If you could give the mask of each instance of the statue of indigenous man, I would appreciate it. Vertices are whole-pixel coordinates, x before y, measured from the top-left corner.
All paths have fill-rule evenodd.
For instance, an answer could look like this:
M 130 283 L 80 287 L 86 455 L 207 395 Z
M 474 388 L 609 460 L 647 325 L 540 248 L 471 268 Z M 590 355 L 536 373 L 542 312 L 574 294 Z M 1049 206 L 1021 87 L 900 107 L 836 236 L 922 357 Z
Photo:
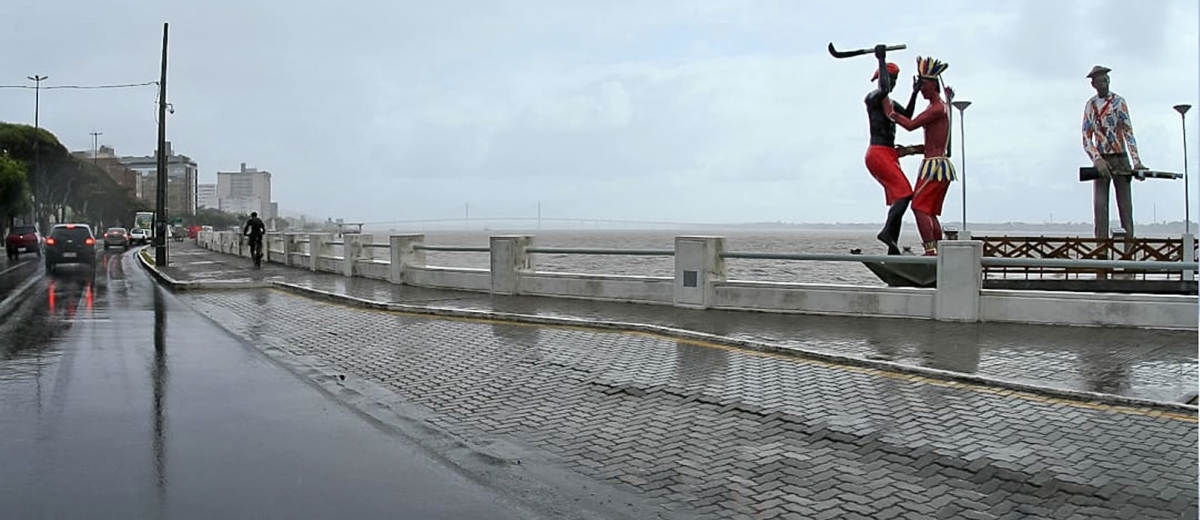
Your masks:
M 938 218 L 941 214 L 944 200 L 950 183 L 956 179 L 956 173 L 950 158 L 950 110 L 948 102 L 941 99 L 942 84 L 941 76 L 949 65 L 936 59 L 917 57 L 918 90 L 929 103 L 924 111 L 912 119 L 896 110 L 890 102 L 883 104 L 885 115 L 897 124 L 910 132 L 920 128 L 924 130 L 924 144 L 901 149 L 899 155 L 921 153 L 924 157 L 918 172 L 912 203 L 912 207 L 922 239 L 925 255 L 932 256 L 937 254 L 937 242 L 942 238 L 942 229 Z M 953 90 L 949 87 L 944 87 L 947 98 L 953 98 Z

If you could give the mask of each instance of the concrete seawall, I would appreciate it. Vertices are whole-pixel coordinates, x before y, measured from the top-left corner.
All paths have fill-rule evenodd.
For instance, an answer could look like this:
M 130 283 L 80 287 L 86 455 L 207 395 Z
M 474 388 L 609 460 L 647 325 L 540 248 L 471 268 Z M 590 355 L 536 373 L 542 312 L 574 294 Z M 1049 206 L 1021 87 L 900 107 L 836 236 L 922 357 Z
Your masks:
M 1197 330 L 1200 313 L 1197 295 L 1152 295 L 982 289 L 981 243 L 977 241 L 942 241 L 939 248 L 937 288 L 902 288 L 726 280 L 723 236 L 677 236 L 674 251 L 631 251 L 626 253 L 673 255 L 676 268 L 674 277 L 632 276 L 540 272 L 536 268 L 535 237 L 523 235 L 493 235 L 487 248 L 462 248 L 491 254 L 491 269 L 450 268 L 426 265 L 424 234 L 390 235 L 388 260 L 377 260 L 371 253 L 373 235 L 348 235 L 341 242 L 324 233 L 298 234 L 269 234 L 266 244 L 268 262 L 318 271 L 389 281 L 398 284 L 489 293 L 635 302 L 691 308 L 925 319 L 966 322 L 1025 323 L 1077 326 Z M 201 232 L 196 242 L 205 249 L 247 257 L 250 251 L 242 237 L 233 232 Z M 615 250 L 604 254 L 623 254 Z

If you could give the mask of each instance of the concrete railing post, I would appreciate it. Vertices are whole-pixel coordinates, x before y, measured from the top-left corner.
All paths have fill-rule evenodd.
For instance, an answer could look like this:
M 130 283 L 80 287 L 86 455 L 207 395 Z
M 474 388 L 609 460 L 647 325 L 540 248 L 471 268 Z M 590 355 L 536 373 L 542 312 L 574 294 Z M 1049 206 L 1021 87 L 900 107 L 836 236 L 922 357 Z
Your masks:
M 491 275 L 492 294 L 512 295 L 519 294 L 521 271 L 530 271 L 534 269 L 533 258 L 526 250 L 533 245 L 534 236 L 525 235 L 504 235 L 490 237 Z
M 309 235 L 310 267 L 312 271 L 319 271 L 320 258 L 327 258 L 331 256 L 332 247 L 330 243 L 332 240 L 332 234 L 328 233 L 313 233 Z
M 367 234 L 345 234 L 343 241 L 343 274 L 349 277 L 355 275 L 355 264 L 369 259 L 370 248 L 366 246 L 373 243 L 373 235 Z
M 425 234 L 405 234 L 403 235 L 390 235 L 389 240 L 390 281 L 395 284 L 404 284 L 407 267 L 425 267 L 425 251 L 416 249 L 417 245 L 424 244 Z
M 1182 240 L 1182 260 L 1185 262 L 1195 262 L 1196 260 L 1195 234 L 1188 233 L 1183 235 Z M 1186 281 L 1191 281 L 1195 279 L 1195 271 L 1189 270 L 1185 270 L 1182 274 L 1182 279 Z
M 679 307 L 698 308 L 707 308 L 713 305 L 715 284 L 726 279 L 725 261 L 721 256 L 724 249 L 724 237 L 710 236 L 677 236 L 675 240 L 675 258 L 674 305 Z
M 296 234 L 294 233 L 284 233 L 282 236 L 282 248 L 283 252 L 281 260 L 283 265 L 289 267 L 294 264 L 293 255 L 294 257 Z
M 982 284 L 982 255 L 983 245 L 981 241 L 958 240 L 960 241 L 940 241 L 938 247 L 937 274 L 937 284 L 934 306 L 934 319 L 942 321 L 959 321 L 974 322 L 979 321 Z
M 279 233 L 275 232 L 264 233 L 262 247 L 263 259 L 263 263 L 269 263 L 272 259 L 272 245 L 279 236 Z

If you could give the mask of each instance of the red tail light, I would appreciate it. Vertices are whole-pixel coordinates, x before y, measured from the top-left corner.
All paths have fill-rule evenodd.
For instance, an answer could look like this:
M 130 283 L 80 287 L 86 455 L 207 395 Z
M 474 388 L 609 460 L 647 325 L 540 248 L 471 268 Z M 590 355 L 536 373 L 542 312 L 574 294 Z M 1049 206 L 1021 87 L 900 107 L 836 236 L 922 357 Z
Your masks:
M 46 244 L 49 245 L 54 245 L 56 242 L 54 238 L 47 238 L 46 240 Z
M 76 226 L 73 224 L 67 224 L 66 227 L 68 229 L 74 229 Z
M 93 238 L 90 237 L 85 240 L 85 245 L 94 245 L 95 241 Z

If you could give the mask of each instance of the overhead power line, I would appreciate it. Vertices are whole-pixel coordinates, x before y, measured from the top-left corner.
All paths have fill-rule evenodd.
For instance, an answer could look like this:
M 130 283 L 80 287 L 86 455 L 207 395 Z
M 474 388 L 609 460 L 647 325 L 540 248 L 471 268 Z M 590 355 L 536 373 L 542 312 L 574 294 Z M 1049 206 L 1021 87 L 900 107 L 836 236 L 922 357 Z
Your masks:
M 138 87 L 159 85 L 157 81 L 149 81 L 151 82 L 120 84 L 106 85 L 68 85 L 46 86 L 41 86 L 40 90 L 69 89 L 83 90 L 104 89 L 134 88 Z M 0 85 L 0 89 L 34 89 L 39 87 L 28 85 Z

